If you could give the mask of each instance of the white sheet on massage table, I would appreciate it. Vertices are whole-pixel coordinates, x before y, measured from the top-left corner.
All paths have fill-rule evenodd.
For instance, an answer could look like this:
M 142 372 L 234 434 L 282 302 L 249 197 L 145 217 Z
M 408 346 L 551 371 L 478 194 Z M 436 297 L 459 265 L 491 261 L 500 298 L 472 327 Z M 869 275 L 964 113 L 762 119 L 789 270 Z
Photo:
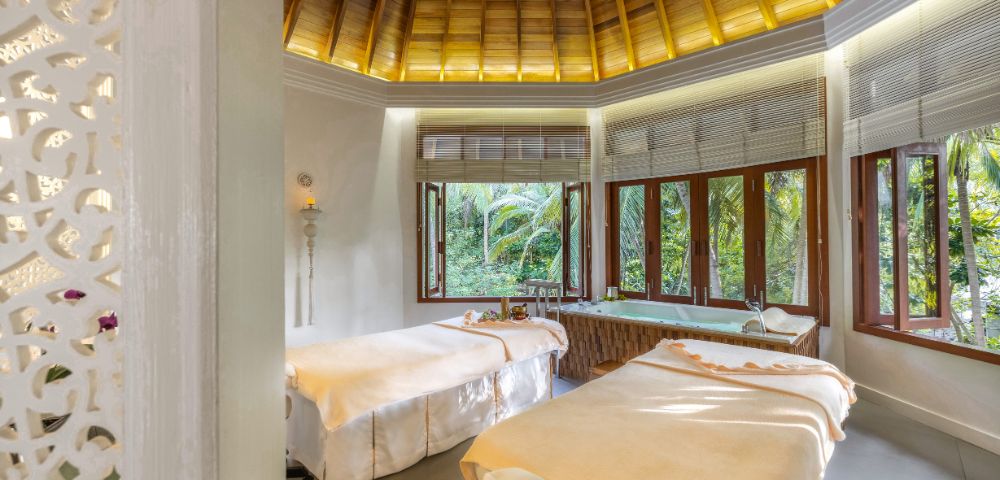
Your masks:
M 706 480 L 737 478 L 774 478 L 819 479 L 834 448 L 824 410 L 812 401 L 782 393 L 737 386 L 724 381 L 633 363 L 545 404 L 493 426 L 478 437 L 461 462 L 466 480 L 482 480 L 491 470 L 518 466 L 548 480 L 578 480 L 585 472 L 603 480 L 641 480 L 649 478 L 696 478 Z M 839 384 L 830 378 L 831 388 L 840 389 Z
M 376 478 L 403 470 L 426 456 L 442 452 L 479 433 L 498 419 L 506 418 L 550 397 L 550 356 L 546 354 L 502 368 L 495 382 L 492 374 L 468 383 L 423 397 L 406 400 L 378 409 L 373 422 L 372 413 L 356 419 L 331 432 L 324 430 L 316 405 L 293 390 L 288 390 L 293 405 L 288 421 L 288 448 L 290 456 L 322 479 L 324 472 L 329 480 L 358 480 Z

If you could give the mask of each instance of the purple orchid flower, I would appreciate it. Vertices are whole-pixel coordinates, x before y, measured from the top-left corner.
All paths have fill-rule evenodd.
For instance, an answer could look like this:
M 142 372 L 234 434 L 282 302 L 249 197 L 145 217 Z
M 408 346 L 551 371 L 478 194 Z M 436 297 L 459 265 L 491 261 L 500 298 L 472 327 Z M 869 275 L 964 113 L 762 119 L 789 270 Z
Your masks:
M 78 300 L 83 298 L 87 295 L 85 292 L 73 289 L 70 289 L 65 291 L 63 295 L 64 299 L 69 300 Z
M 98 320 L 100 328 L 98 332 L 102 332 L 110 330 L 117 328 L 118 324 L 118 320 L 115 312 L 111 312 L 110 315 L 100 317 Z

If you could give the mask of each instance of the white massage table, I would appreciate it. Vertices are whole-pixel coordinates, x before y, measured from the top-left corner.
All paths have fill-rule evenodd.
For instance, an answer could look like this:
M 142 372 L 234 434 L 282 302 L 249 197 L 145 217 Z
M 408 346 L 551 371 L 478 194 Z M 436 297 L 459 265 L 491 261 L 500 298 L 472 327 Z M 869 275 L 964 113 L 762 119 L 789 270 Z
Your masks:
M 288 350 L 286 367 L 289 407 L 287 442 L 288 454 L 321 480 L 373 479 L 398 472 L 426 457 L 449 449 L 488 427 L 550 397 L 554 361 L 568 346 L 562 326 L 549 320 L 531 319 L 545 327 L 493 328 L 462 328 L 460 319 L 453 320 Z
M 730 358 L 744 357 L 758 366 L 777 360 L 785 366 L 805 362 L 809 370 L 824 372 L 805 375 L 802 371 L 726 372 L 708 371 L 695 362 L 661 345 L 616 370 L 573 391 L 497 424 L 479 435 L 460 464 L 465 480 L 483 480 L 515 468 L 522 474 L 510 478 L 540 478 L 545 480 L 744 479 L 821 479 L 836 440 L 843 439 L 841 425 L 854 398 L 851 380 L 827 363 L 793 355 L 704 342 L 684 340 L 685 348 L 721 352 Z

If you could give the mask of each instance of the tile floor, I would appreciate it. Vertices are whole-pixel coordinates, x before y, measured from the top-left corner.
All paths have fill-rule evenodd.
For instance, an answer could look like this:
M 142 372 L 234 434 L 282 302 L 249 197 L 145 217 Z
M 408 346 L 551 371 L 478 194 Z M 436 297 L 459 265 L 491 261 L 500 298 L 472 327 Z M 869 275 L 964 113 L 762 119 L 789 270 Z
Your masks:
M 902 416 L 870 402 L 861 400 L 853 406 L 846 425 L 847 439 L 838 443 L 826 474 L 826 480 L 862 480 L 866 479 L 889 480 L 897 479 L 916 480 L 1000 480 L 1000 456 L 994 454 Z M 425 459 L 411 468 L 387 477 L 382 480 L 462 480 L 458 467 L 458 462 L 472 443 L 470 439 L 448 451 Z M 556 396 L 571 390 L 578 385 L 558 379 L 554 387 Z

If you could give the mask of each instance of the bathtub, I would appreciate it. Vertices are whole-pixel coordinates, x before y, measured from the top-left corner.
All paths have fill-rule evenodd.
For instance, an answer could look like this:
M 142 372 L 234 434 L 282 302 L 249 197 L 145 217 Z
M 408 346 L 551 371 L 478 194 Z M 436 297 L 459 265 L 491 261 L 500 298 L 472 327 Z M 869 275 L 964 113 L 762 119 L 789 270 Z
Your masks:
M 752 311 L 635 300 L 563 305 L 558 311 L 559 321 L 566 327 L 571 346 L 567 355 L 561 362 L 563 372 L 569 377 L 584 381 L 589 379 L 591 366 L 611 360 L 623 363 L 650 350 L 663 338 L 680 339 L 689 338 L 818 357 L 818 325 L 801 335 L 742 333 L 742 325 L 756 315 Z M 547 313 L 549 318 L 556 319 L 556 308 Z M 813 317 L 804 317 L 814 322 Z

